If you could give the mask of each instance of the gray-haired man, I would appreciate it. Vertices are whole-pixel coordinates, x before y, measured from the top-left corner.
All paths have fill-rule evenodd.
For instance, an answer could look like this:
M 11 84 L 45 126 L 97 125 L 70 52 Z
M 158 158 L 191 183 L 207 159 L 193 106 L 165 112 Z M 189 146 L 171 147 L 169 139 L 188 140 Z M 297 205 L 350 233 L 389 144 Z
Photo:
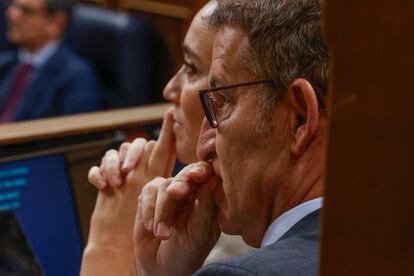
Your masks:
M 145 186 L 140 198 L 135 228 L 135 248 L 138 268 L 142 275 L 188 275 L 196 271 L 196 275 L 316 275 L 318 266 L 319 214 L 322 204 L 327 118 L 325 102 L 328 54 L 320 32 L 320 8 L 317 0 L 222 0 L 209 20 L 210 24 L 217 32 L 213 49 L 213 58 L 209 79 L 212 88 L 200 91 L 200 96 L 206 116 L 202 126 L 198 147 L 199 159 L 209 161 L 190 165 L 172 179 L 157 178 Z M 247 255 L 212 264 L 197 270 L 216 240 L 220 230 L 226 233 L 242 236 L 245 242 L 260 249 Z

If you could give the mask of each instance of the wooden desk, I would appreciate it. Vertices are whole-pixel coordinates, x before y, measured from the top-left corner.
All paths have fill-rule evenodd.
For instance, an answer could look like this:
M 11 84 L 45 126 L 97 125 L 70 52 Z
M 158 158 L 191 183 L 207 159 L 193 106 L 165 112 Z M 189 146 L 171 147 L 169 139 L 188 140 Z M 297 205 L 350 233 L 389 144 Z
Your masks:
M 6 145 L 22 143 L 41 140 L 88 134 L 102 131 L 137 127 L 161 122 L 165 111 L 172 105 L 168 104 L 157 104 L 146 106 L 122 109 L 110 111 L 106 111 L 46 119 L 34 120 L 14 123 L 0 126 L 0 145 Z

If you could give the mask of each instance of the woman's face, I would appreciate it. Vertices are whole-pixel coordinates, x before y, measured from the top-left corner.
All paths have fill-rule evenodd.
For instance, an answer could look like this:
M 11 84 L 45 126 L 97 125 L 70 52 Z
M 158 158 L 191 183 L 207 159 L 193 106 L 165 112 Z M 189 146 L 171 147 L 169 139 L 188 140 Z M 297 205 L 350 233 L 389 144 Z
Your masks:
M 204 115 L 198 95 L 198 90 L 208 87 L 208 76 L 211 63 L 212 47 L 214 37 L 214 33 L 208 28 L 202 18 L 200 12 L 194 19 L 186 35 L 183 45 L 184 60 L 183 64 L 179 70 L 166 86 L 163 93 L 165 98 L 169 101 L 173 102 L 175 106 L 174 117 L 175 122 L 173 128 L 176 140 L 176 150 L 178 158 L 181 162 L 190 163 L 197 161 L 196 153 L 196 149 L 201 125 Z

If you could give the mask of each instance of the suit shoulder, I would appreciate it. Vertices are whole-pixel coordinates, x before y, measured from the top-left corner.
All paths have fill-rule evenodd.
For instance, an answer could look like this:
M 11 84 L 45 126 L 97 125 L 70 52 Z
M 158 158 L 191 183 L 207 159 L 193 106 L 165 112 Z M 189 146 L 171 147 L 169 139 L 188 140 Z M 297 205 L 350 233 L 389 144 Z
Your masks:
M 197 275 L 211 275 L 215 274 L 226 275 L 297 275 L 317 275 L 319 242 L 319 232 L 315 231 L 292 236 L 268 246 L 242 256 L 236 257 L 217 263 L 209 265 L 201 269 Z
M 218 263 L 212 263 L 202 268 L 195 273 L 194 276 L 208 276 L 225 275 L 232 276 L 230 275 L 239 276 L 251 276 L 258 275 L 253 271 L 249 271 L 248 269 L 227 263 L 220 262 Z
M 65 63 L 65 68 L 69 71 L 80 74 L 85 74 L 83 73 L 88 72 L 92 73 L 93 72 L 92 67 L 88 62 L 81 57 L 70 48 L 67 46 L 62 45 L 58 51 L 56 53 L 57 59 L 54 60 L 56 61 L 60 60 L 62 61 L 56 63 L 61 63 L 61 62 Z
M 7 50 L 5 51 L 0 51 L 0 68 L 1 68 L 8 65 L 13 62 L 17 60 L 17 52 L 12 50 Z

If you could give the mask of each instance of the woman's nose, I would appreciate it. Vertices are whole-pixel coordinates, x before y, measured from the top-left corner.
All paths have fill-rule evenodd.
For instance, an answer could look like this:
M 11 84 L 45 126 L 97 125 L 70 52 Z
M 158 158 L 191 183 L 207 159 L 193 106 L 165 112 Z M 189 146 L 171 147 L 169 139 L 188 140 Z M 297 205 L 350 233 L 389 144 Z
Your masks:
M 179 104 L 179 102 L 181 91 L 181 82 L 179 74 L 180 74 L 181 68 L 170 80 L 164 89 L 163 94 L 164 98 L 169 101 L 174 103 Z

